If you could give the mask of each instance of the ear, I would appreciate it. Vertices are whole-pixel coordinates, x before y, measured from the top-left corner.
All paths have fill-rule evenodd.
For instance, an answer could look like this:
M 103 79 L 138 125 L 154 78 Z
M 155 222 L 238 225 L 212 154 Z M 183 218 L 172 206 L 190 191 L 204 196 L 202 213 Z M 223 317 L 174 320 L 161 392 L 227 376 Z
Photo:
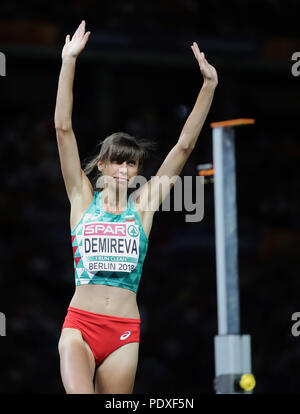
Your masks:
M 102 170 L 104 167 L 104 163 L 103 162 L 99 160 L 97 163 L 98 170 L 101 172 L 102 172 Z

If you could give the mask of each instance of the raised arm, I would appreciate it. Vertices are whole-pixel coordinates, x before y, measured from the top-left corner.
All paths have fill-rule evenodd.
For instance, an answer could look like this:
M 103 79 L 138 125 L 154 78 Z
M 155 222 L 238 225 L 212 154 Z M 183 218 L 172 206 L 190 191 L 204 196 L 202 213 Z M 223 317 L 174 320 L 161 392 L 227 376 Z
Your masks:
M 55 111 L 55 125 L 58 147 L 62 172 L 67 192 L 70 202 L 81 192 L 84 185 L 86 186 L 90 185 L 89 180 L 83 172 L 81 166 L 76 139 L 72 127 L 73 88 L 76 62 L 77 57 L 84 48 L 91 32 L 85 33 L 85 21 L 82 21 L 70 40 L 70 35 L 66 35 L 65 44 L 62 51 L 62 64 L 58 83 L 58 87 Z
M 200 52 L 197 43 L 193 42 L 192 49 L 195 57 L 199 65 L 201 73 L 203 77 L 203 84 L 199 93 L 195 104 L 192 111 L 186 121 L 179 137 L 178 141 L 168 154 L 155 176 L 145 185 L 140 189 L 141 197 L 141 203 L 144 204 L 144 209 L 147 210 L 151 201 L 151 211 L 155 212 L 163 201 L 173 186 L 175 181 L 170 182 L 170 178 L 178 176 L 181 172 L 192 151 L 195 146 L 211 105 L 215 89 L 218 83 L 218 77 L 215 68 L 209 64 L 205 57 L 204 53 Z
M 193 109 L 186 121 L 179 138 L 178 145 L 190 151 L 194 148 L 212 103 L 214 92 L 218 82 L 218 78 L 217 73 L 214 67 L 208 63 L 203 52 L 200 51 L 196 42 L 195 41 L 191 47 L 199 64 L 200 70 L 203 76 L 203 85 L 199 93 Z

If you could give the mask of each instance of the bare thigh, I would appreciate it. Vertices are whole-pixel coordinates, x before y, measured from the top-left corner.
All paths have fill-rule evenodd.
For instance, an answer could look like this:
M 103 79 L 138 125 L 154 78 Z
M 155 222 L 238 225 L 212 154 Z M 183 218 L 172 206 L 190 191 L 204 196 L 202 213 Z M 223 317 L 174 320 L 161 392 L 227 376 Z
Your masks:
M 82 337 L 81 333 L 78 329 L 70 328 L 64 328 L 62 331 L 58 346 L 60 357 L 60 366 L 62 381 L 67 394 L 90 394 L 94 393 L 93 379 L 95 370 L 95 360 L 91 349 Z
M 136 373 L 138 361 L 139 343 L 135 342 L 124 345 L 113 352 L 108 356 L 96 370 L 95 385 L 95 392 L 98 394 L 131 394 L 133 389 Z

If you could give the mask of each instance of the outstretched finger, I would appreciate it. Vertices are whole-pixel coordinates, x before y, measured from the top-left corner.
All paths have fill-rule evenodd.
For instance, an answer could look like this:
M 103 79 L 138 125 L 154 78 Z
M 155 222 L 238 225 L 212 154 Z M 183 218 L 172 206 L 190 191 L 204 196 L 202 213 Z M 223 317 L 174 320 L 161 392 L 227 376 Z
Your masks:
M 79 28 L 79 35 L 82 36 L 84 35 L 85 31 L 85 21 L 83 20 L 80 25 Z
M 196 58 L 196 54 L 194 45 L 191 45 L 191 47 Z
M 84 22 L 83 20 L 77 28 L 72 38 L 73 40 L 73 38 L 75 39 L 79 37 L 82 31 L 82 27 Z
M 196 58 L 199 58 L 200 52 L 198 45 L 196 42 L 193 42 L 192 48 L 194 52 Z
M 200 52 L 199 48 L 196 42 L 194 42 L 192 48 L 193 51 L 196 59 L 197 59 L 199 63 L 205 58 L 205 56 L 203 52 Z
M 85 45 L 88 39 L 90 34 L 92 33 L 90 32 L 89 32 L 85 33 L 85 34 L 81 42 L 82 42 L 83 45 Z

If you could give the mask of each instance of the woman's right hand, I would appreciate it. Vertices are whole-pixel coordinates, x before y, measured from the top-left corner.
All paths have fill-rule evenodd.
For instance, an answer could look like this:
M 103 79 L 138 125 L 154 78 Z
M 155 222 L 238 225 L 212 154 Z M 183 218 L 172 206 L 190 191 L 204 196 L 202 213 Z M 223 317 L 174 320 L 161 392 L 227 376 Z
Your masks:
M 70 36 L 69 34 L 67 35 L 65 40 L 65 44 L 62 51 L 62 60 L 66 57 L 77 57 L 84 48 L 91 32 L 86 32 L 85 34 L 85 21 L 83 20 L 75 32 L 71 40 L 70 41 Z

